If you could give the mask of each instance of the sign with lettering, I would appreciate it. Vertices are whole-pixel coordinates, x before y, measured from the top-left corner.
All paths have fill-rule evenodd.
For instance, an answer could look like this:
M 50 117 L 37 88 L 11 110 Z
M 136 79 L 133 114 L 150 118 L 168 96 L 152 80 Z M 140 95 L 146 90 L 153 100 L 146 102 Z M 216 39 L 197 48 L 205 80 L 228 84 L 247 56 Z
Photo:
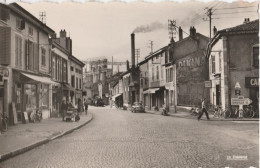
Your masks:
M 241 99 L 239 98 L 231 98 L 231 105 L 248 105 L 252 103 L 252 100 L 248 99 L 250 98 L 245 98 Z
M 245 77 L 245 86 L 248 87 L 259 87 L 259 77 Z
M 236 82 L 235 87 L 236 89 L 240 89 L 241 87 L 239 83 L 240 82 Z

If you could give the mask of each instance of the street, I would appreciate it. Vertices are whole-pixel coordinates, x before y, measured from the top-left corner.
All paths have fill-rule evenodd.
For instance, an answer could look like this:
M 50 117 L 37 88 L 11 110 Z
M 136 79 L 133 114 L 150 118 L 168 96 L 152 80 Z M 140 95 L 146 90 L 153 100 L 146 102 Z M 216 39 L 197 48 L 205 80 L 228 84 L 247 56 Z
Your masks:
M 0 168 L 24 167 L 29 168 L 44 167 L 42 168 L 57 167 L 63 168 L 82 167 L 125 167 L 200 167 L 258 167 L 259 163 L 258 144 L 258 122 L 241 122 L 196 120 L 143 113 L 132 113 L 128 111 L 116 109 L 111 109 L 108 107 L 89 107 L 89 112 L 93 114 L 93 119 L 89 124 L 74 132 L 20 155 L 0 163 Z

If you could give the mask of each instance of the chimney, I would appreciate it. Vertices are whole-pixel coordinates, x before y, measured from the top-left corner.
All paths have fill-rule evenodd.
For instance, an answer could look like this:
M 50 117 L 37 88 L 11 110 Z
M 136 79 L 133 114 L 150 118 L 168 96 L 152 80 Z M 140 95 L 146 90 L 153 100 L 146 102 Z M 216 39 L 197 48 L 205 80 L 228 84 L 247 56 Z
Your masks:
M 216 35 L 217 31 L 217 29 L 214 25 L 213 30 L 213 34 Z
M 181 27 L 179 27 L 179 40 L 180 42 L 183 38 L 183 31 Z
M 66 33 L 65 29 L 63 30 L 61 30 L 60 33 L 60 37 L 62 37 L 66 38 Z
M 249 18 L 245 18 L 244 20 L 244 24 L 246 24 L 250 22 L 250 19 Z
M 194 35 L 193 34 L 193 29 L 191 25 L 190 30 L 190 36 Z
M 133 32 L 131 35 L 131 54 L 132 64 L 132 68 L 136 67 L 135 66 L 135 35 Z
M 193 25 L 193 34 L 195 37 L 196 33 L 196 29 Z

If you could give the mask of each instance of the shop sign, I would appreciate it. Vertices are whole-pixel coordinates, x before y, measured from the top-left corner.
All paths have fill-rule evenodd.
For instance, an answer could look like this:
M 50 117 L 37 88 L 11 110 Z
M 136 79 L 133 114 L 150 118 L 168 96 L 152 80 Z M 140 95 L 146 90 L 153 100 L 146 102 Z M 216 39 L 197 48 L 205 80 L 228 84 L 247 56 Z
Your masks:
M 259 77 L 245 77 L 245 83 L 246 87 L 259 87 Z
M 239 83 L 240 82 L 236 82 L 235 87 L 235 89 L 240 89 L 241 87 Z
M 211 81 L 205 81 L 205 88 L 211 88 Z

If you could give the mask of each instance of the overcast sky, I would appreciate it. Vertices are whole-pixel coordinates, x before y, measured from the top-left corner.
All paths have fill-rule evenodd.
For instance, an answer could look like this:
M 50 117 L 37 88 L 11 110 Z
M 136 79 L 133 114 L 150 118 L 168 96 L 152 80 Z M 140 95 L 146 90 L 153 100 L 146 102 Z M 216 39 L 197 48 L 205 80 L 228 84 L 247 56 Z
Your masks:
M 46 24 L 56 32 L 58 37 L 61 29 L 65 29 L 72 39 L 73 49 L 73 55 L 81 60 L 85 60 L 90 58 L 107 57 L 110 61 L 113 55 L 114 60 L 121 61 L 131 60 L 131 46 L 130 35 L 137 27 L 142 28 L 149 26 L 148 32 L 143 32 L 135 33 L 136 41 L 136 48 L 140 49 L 141 60 L 150 53 L 150 48 L 148 48 L 149 40 L 152 40 L 154 44 L 153 49 L 155 51 L 167 45 L 169 41 L 167 25 L 168 19 L 177 20 L 177 26 L 181 26 L 185 32 L 189 33 L 189 27 L 194 25 L 198 32 L 209 37 L 209 22 L 202 19 L 207 17 L 205 7 L 213 7 L 213 16 L 212 25 L 217 27 L 218 30 L 242 24 L 245 17 L 250 18 L 250 20 L 254 20 L 258 18 L 257 9 L 257 1 L 252 3 L 246 2 L 238 2 L 228 3 L 215 1 L 206 3 L 189 1 L 181 3 L 171 2 L 152 3 L 136 2 L 128 3 L 116 2 L 102 3 L 96 2 L 78 3 L 68 2 L 58 3 L 42 2 L 30 4 L 19 2 L 18 4 L 27 10 L 39 19 L 39 12 L 46 11 Z M 178 42 L 178 35 L 174 40 Z M 184 32 L 184 37 L 187 35 Z

